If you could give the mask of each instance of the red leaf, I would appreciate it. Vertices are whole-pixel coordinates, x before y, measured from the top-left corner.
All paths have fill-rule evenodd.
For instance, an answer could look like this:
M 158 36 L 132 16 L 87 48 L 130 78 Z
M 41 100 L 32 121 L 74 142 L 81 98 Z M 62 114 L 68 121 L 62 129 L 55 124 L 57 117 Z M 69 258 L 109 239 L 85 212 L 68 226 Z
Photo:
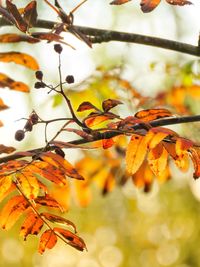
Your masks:
M 23 17 L 29 28 L 35 25 L 37 20 L 37 3 L 36 1 L 32 1 L 24 8 Z
M 142 0 L 140 4 L 141 6 L 142 11 L 145 13 L 146 13 L 150 12 L 158 6 L 161 1 L 162 0 Z
M 108 99 L 104 101 L 103 100 L 102 107 L 105 112 L 107 112 L 111 109 L 120 104 L 123 104 L 121 101 L 113 99 Z
M 99 111 L 99 109 L 89 102 L 86 101 L 86 102 L 81 103 L 78 108 L 77 111 L 78 112 L 82 112 L 82 111 L 94 109 L 94 110 Z
M 67 244 L 69 244 L 70 245 L 78 250 L 82 251 L 87 248 L 86 247 L 85 243 L 82 238 L 81 238 L 69 231 L 61 228 L 54 228 L 53 230 L 63 236 L 66 240 Z
M 6 5 L 8 10 L 12 15 L 14 17 L 15 25 L 20 31 L 25 32 L 27 31 L 28 26 L 27 24 L 23 19 L 16 6 L 16 5 L 13 4 L 10 0 L 6 0 Z

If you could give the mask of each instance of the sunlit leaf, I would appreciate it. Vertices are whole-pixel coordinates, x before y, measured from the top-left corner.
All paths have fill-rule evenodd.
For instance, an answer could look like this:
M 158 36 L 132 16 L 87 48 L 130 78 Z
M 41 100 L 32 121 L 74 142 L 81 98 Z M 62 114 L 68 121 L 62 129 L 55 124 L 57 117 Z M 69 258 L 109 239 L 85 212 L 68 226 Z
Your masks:
M 111 120 L 117 117 L 118 116 L 111 113 L 106 113 L 101 114 L 93 112 L 94 113 L 92 113 L 84 119 L 84 123 L 89 127 L 95 126 L 105 121 L 110 120 Z
M 86 247 L 85 243 L 82 238 L 81 238 L 69 231 L 61 228 L 56 228 L 58 227 L 54 228 L 54 231 L 58 233 L 65 238 L 65 239 L 67 243 L 68 244 L 73 247 L 77 249 L 78 250 L 82 251 L 87 248 Z
M 8 175 L 9 176 L 1 177 L 0 178 L 0 201 L 2 201 L 10 191 L 11 188 L 11 186 L 14 191 L 14 188 L 12 186 L 12 180 L 12 176 Z
M 11 62 L 22 65 L 25 67 L 29 68 L 35 71 L 39 69 L 39 66 L 36 60 L 31 56 L 27 54 L 19 52 L 9 51 L 11 52 L 1 52 L 0 55 L 0 60 L 1 62 L 5 62 L 7 63 Z
M 128 145 L 126 153 L 126 171 L 127 169 L 128 173 L 133 174 L 137 171 L 143 162 L 145 158 L 147 151 L 147 142 L 145 138 L 145 137 L 138 135 L 132 135 L 131 139 Z
M 58 202 L 53 198 L 50 196 L 46 194 L 45 196 L 39 196 L 34 200 L 37 204 L 48 207 L 52 208 L 56 208 L 61 210 L 62 212 L 62 209 Z
M 135 116 L 137 118 L 145 122 L 147 122 L 158 119 L 166 117 L 168 117 L 172 116 L 172 114 L 169 110 L 165 109 L 161 109 L 157 108 L 158 109 L 152 109 L 142 110 L 136 113 Z
M 24 240 L 26 240 L 26 238 L 29 234 L 33 235 L 37 235 L 40 231 L 42 228 L 44 223 L 42 219 L 37 215 L 33 212 L 30 212 L 27 216 L 22 225 L 20 231 L 20 235 L 23 236 Z
M 121 101 L 113 99 L 106 99 L 108 100 L 104 100 L 102 104 L 102 107 L 105 112 L 107 112 L 111 109 L 120 104 L 123 104 Z
M 41 254 L 43 254 L 46 249 L 51 249 L 56 245 L 57 241 L 57 237 L 53 230 L 49 229 L 47 230 L 41 235 L 39 245 L 38 252 Z
M 12 34 L 10 33 L 6 33 L 8 34 L 4 34 L 0 35 L 0 43 L 14 43 L 21 42 L 36 43 L 40 42 L 40 40 L 32 37 L 28 35 L 17 34 L 13 33 Z
M 38 196 L 39 192 L 39 185 L 37 179 L 33 174 L 33 173 L 27 170 L 27 168 L 26 168 L 20 172 L 16 173 L 16 177 L 18 182 L 20 183 L 21 189 L 24 195 L 29 199 L 34 199 Z
M 199 148 L 190 148 L 190 155 L 193 162 L 194 167 L 194 171 L 193 175 L 194 179 L 196 179 L 200 177 L 200 153 Z
M 163 148 L 162 144 L 158 144 L 158 145 L 149 151 L 148 156 L 148 162 L 151 169 L 156 176 L 160 176 L 164 171 L 165 170 L 167 165 L 168 153 L 164 147 Z
M 132 0 L 115 0 L 110 3 L 112 5 L 120 5 L 128 2 Z
M 68 226 L 70 226 L 74 229 L 75 233 L 77 232 L 76 229 L 76 227 L 72 221 L 71 223 L 71 221 L 64 218 L 60 216 L 52 214 L 45 212 L 44 212 L 40 215 L 42 216 L 46 219 L 50 221 L 51 222 L 61 224 Z
M 2 73 L 0 73 L 0 89 L 1 87 L 3 88 L 7 87 L 11 89 L 12 90 L 14 90 L 24 92 L 29 92 L 29 87 L 25 84 L 23 82 L 15 81 L 13 79 L 6 75 Z
M 79 106 L 77 110 L 79 112 L 86 111 L 84 110 L 89 110 L 93 109 L 98 111 L 100 110 L 91 103 L 86 101 L 84 102 L 82 102 Z
M 22 214 L 28 207 L 29 205 L 26 199 L 22 196 L 14 196 L 7 202 L 1 211 L 0 216 L 0 224 L 2 228 L 7 230 L 11 228 L 19 218 Z
M 0 100 L 0 111 L 4 110 L 9 108 L 4 102 L 1 97 Z
M 46 162 L 56 167 L 64 172 L 65 174 L 66 175 L 72 178 L 79 179 L 77 180 L 82 180 L 84 179 L 77 171 L 67 160 L 63 158 L 59 155 L 55 154 L 51 152 L 47 152 L 40 155 L 40 157 Z

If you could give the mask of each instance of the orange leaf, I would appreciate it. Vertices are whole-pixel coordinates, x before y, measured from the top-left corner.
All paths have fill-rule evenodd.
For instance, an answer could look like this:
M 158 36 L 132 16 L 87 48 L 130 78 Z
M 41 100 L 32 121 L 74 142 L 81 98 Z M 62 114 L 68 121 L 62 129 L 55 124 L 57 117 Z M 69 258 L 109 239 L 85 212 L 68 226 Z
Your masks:
M 57 241 L 57 237 L 53 230 L 49 229 L 47 230 L 41 235 L 39 245 L 38 252 L 41 254 L 43 254 L 46 249 L 51 249 L 56 245 Z
M 61 228 L 54 228 L 53 230 L 61 235 L 66 239 L 67 243 L 68 244 L 73 247 L 77 249 L 78 250 L 82 251 L 87 248 L 86 247 L 85 243 L 82 238 L 81 238 L 69 231 Z
M 132 0 L 115 0 L 113 1 L 109 4 L 114 5 L 121 5 L 126 3 Z
M 39 69 L 39 66 L 36 60 L 31 56 L 27 54 L 19 52 L 15 52 L 11 51 L 12 52 L 1 52 L 0 55 L 0 61 L 8 63 L 10 62 L 14 62 L 14 63 L 22 65 L 35 71 Z
M 17 180 L 20 184 L 21 189 L 24 195 L 29 199 L 34 199 L 38 196 L 39 192 L 39 185 L 37 179 L 33 174 L 33 173 L 27 170 L 27 167 L 20 172 L 16 173 L 16 176 Z
M 172 115 L 172 114 L 169 110 L 165 109 L 161 109 L 157 108 L 158 109 L 149 109 L 140 111 L 135 114 L 135 117 L 143 121 L 143 122 L 147 122 L 162 118 L 167 117 L 173 116 Z
M 168 153 L 164 147 L 163 148 L 162 144 L 158 144 L 158 145 L 149 151 L 148 156 L 148 162 L 150 167 L 152 171 L 156 176 L 160 176 L 164 171 L 165 170 L 167 165 Z
M 113 119 L 117 117 L 118 116 L 111 113 L 100 114 L 98 113 L 91 113 L 89 116 L 84 119 L 84 123 L 89 127 L 95 126 L 105 121 Z
M 109 139 L 104 139 L 102 140 L 103 148 L 106 149 L 112 147 L 115 143 L 113 139 L 111 138 Z
M 157 146 L 163 139 L 170 135 L 175 135 L 173 134 L 178 135 L 175 132 L 169 129 L 161 127 L 157 127 L 155 128 L 151 128 L 148 132 L 146 136 L 146 138 L 148 141 L 148 148 L 152 149 L 153 148 Z
M 14 196 L 8 201 L 1 211 L 0 218 L 0 224 L 2 228 L 7 230 L 11 228 L 22 214 L 28 207 L 29 205 L 26 199 L 22 196 Z
M 0 174 L 8 174 L 9 172 L 13 172 L 14 170 L 16 171 L 21 168 L 26 166 L 28 162 L 24 160 L 13 160 L 9 161 L 6 163 L 0 165 Z
M 140 4 L 141 6 L 142 11 L 145 13 L 150 12 L 158 6 L 161 0 L 142 0 Z
M 8 34 L 4 34 L 0 35 L 0 43 L 11 43 L 22 42 L 35 43 L 40 42 L 40 40 L 27 35 L 23 35 L 12 33 L 13 34 L 6 33 Z
M 126 171 L 127 169 L 128 173 L 133 174 L 137 171 L 143 162 L 145 158 L 147 151 L 147 141 L 145 137 L 138 135 L 132 135 L 131 139 L 128 145 L 126 153 Z
M 190 155 L 193 162 L 194 167 L 194 171 L 193 175 L 194 179 L 196 179 L 200 177 L 200 152 L 199 148 L 195 147 L 191 147 L 193 148 L 190 148 Z
M 0 121 L 0 127 L 3 127 L 3 123 L 4 122 Z
M 20 235 L 24 237 L 24 240 L 26 240 L 26 238 L 29 234 L 36 235 L 39 233 L 44 223 L 41 218 L 37 217 L 39 216 L 34 213 L 35 212 L 30 212 L 27 216 L 21 227 L 20 234 Z
M 50 196 L 46 194 L 45 196 L 38 196 L 35 200 L 35 201 L 37 204 L 53 208 L 57 208 L 61 210 L 62 212 L 62 209 L 59 204 L 55 199 Z
M 194 143 L 191 140 L 184 138 L 179 137 L 176 142 L 176 147 L 175 145 L 177 155 L 179 156 L 187 152 L 188 149 L 192 147 Z
M 144 187 L 144 190 L 147 191 L 149 190 L 151 183 L 152 185 L 153 180 L 153 176 L 154 176 L 147 163 L 147 161 L 143 161 L 142 165 L 140 167 L 137 171 L 132 177 L 133 183 L 138 187 Z
M 22 82 L 14 81 L 13 79 L 6 75 L 2 73 L 0 73 L 0 87 L 5 88 L 3 87 L 7 87 L 11 89 L 12 90 L 14 90 L 24 92 L 29 92 L 29 87 L 25 84 Z
M 181 6 L 193 4 L 189 1 L 185 0 L 166 0 L 167 2 L 168 3 L 172 5 L 177 5 Z
M 8 194 L 15 189 L 15 188 L 12 183 L 12 176 L 8 175 L 9 176 L 1 177 L 0 178 L 0 201 L 2 201 L 7 195 Z
M 38 161 L 40 162 L 34 162 L 26 168 L 28 168 L 29 169 L 36 174 L 38 174 L 44 178 L 56 184 L 61 185 L 65 185 L 67 181 L 65 177 L 65 173 L 64 171 L 60 169 L 55 167 L 55 166 L 43 161 Z
M 1 97 L 0 100 L 0 111 L 4 110 L 9 108 L 4 102 Z
M 84 180 L 84 179 L 70 163 L 65 159 L 60 156 L 60 155 L 52 153 L 53 152 L 47 152 L 40 155 L 40 158 L 46 162 L 56 167 L 64 172 L 65 174 L 66 175 L 72 178 L 74 178 L 80 180 Z
M 60 224 L 64 224 L 65 225 L 70 226 L 74 229 L 75 233 L 77 232 L 76 229 L 76 227 L 73 222 L 70 221 L 60 216 L 44 212 L 40 215 L 46 218 L 45 219 L 49 220 L 49 221 L 54 223 L 55 222 Z

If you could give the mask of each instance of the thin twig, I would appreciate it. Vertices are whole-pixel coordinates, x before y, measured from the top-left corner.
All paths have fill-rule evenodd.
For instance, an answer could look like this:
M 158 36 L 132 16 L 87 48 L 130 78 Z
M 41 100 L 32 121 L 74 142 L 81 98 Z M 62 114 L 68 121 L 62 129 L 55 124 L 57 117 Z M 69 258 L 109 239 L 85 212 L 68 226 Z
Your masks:
M 138 34 L 123 32 L 94 28 L 75 25 L 72 25 L 71 28 L 80 32 L 84 34 L 90 38 L 93 43 L 100 43 L 104 42 L 115 41 L 141 44 L 166 49 L 199 57 L 200 55 L 200 48 L 198 45 L 196 46 L 185 43 L 175 41 L 171 40 Z M 56 23 L 58 22 L 43 20 L 39 19 L 36 24 L 34 28 L 53 29 Z M 0 18 L 0 27 L 12 25 L 9 22 L 2 18 Z M 198 36 L 197 39 L 198 41 Z
M 195 115 L 193 116 L 175 117 L 169 118 L 165 118 L 149 122 L 149 125 L 153 127 L 166 126 L 177 124 L 187 123 L 196 122 L 200 122 L 200 115 Z M 117 130 L 111 130 L 106 132 L 96 134 L 91 140 L 81 139 L 76 140 L 69 142 L 68 141 L 69 145 L 78 145 L 85 144 L 104 139 L 109 139 L 119 135 L 123 134 Z M 7 162 L 11 160 L 15 160 L 27 156 L 22 153 L 15 153 L 11 155 L 10 155 L 0 158 L 0 164 L 3 163 Z M 47 151 L 51 151 L 55 150 L 56 146 L 54 145 L 50 145 L 50 146 L 43 148 L 44 147 L 26 151 L 29 153 L 32 153 L 32 155 L 37 155 L 42 152 Z M 132 127 L 134 131 L 135 130 L 144 129 L 144 125 L 140 124 L 137 124 Z

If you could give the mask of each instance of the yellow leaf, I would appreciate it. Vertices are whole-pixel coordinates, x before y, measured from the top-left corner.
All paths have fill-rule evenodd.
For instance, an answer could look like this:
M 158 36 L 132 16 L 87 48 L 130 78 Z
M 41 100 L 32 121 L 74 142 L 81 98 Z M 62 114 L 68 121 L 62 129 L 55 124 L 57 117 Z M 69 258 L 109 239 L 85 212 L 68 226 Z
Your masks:
M 133 134 L 127 148 L 126 155 L 126 171 L 127 169 L 128 173 L 133 174 L 137 171 L 143 162 L 145 158 L 147 151 L 147 141 L 145 137 L 138 135 Z

